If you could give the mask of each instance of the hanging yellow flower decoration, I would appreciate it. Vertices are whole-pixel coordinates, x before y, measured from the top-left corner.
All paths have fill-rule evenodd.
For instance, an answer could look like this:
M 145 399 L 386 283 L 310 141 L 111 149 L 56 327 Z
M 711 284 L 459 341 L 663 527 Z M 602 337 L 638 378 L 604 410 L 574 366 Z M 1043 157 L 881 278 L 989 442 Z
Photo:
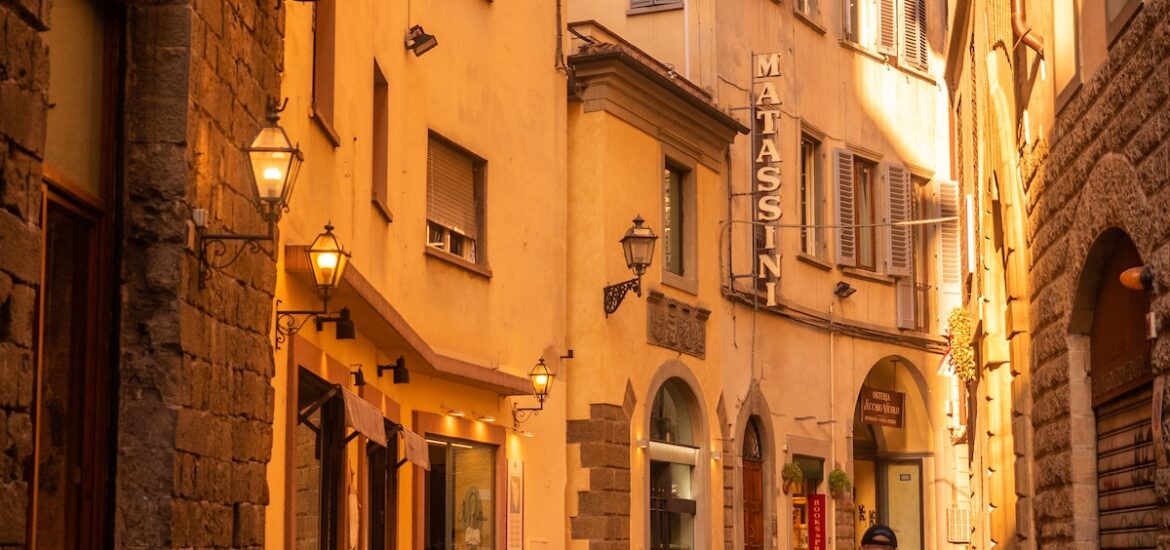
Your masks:
M 972 319 L 968 309 L 959 307 L 952 310 L 948 318 L 948 326 L 950 345 L 950 359 L 957 376 L 966 382 L 974 381 L 977 372 L 975 362 L 975 355 L 972 346 L 973 334 Z

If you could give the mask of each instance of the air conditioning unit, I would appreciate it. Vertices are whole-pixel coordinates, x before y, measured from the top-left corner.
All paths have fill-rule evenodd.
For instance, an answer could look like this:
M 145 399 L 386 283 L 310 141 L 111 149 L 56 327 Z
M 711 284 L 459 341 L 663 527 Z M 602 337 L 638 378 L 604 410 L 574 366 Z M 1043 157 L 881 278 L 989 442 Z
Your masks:
M 956 544 L 970 544 L 971 533 L 972 529 L 971 527 L 970 510 L 966 508 L 948 508 L 946 516 L 947 520 L 947 538 L 949 543 Z

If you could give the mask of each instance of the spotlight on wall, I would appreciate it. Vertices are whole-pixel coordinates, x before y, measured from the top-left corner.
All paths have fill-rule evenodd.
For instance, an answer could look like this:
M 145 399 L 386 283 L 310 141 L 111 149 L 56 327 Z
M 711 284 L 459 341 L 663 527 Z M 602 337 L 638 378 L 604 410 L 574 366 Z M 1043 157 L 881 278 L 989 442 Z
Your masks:
M 833 293 L 839 298 L 844 299 L 849 297 L 856 293 L 857 289 L 853 287 L 848 283 L 840 280 L 835 286 Z
M 438 43 L 435 36 L 425 32 L 421 25 L 414 25 L 409 30 L 406 36 L 405 43 L 406 48 L 412 50 L 417 57 L 434 48 Z
M 1126 270 L 1121 273 L 1119 277 L 1121 284 L 1127 288 L 1142 291 L 1152 291 L 1154 287 L 1154 275 L 1152 269 L 1148 266 L 1138 266 Z
M 358 368 L 350 374 L 354 377 L 354 386 L 359 387 L 366 385 L 366 380 L 365 380 L 361 365 L 350 365 Z
M 410 382 L 410 374 L 406 367 L 405 358 L 401 355 L 393 364 L 381 365 L 377 365 L 377 373 L 379 377 L 383 377 L 383 372 L 387 370 L 392 370 L 393 374 L 392 379 L 394 384 L 402 384 Z

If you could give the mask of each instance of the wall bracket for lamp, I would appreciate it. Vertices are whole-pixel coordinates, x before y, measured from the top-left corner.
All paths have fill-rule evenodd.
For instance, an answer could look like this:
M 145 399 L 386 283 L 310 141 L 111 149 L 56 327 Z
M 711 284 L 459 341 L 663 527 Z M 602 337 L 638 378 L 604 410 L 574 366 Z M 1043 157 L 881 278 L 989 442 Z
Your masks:
M 275 349 L 281 349 L 281 345 L 290 337 L 300 331 L 309 321 L 313 321 L 318 331 L 321 331 L 325 323 L 335 323 L 336 329 L 335 337 L 339 340 L 355 339 L 355 327 L 348 308 L 343 308 L 332 315 L 328 311 L 328 297 L 325 297 L 321 310 L 277 310 Z M 277 299 L 277 307 L 279 308 L 281 301 Z

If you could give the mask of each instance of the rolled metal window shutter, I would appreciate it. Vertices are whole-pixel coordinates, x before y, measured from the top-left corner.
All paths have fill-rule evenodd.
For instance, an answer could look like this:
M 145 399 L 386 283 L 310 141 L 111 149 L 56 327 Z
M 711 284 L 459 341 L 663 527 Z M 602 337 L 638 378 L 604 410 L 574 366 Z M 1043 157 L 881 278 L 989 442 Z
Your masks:
M 1147 386 L 1096 407 L 1098 489 L 1100 548 L 1155 548 L 1160 531 L 1158 519 L 1158 506 L 1155 493 L 1155 479 L 1156 457 L 1152 426 L 1153 397 L 1152 386 Z
M 837 260 L 840 265 L 849 266 L 856 266 L 856 238 L 853 169 L 853 154 L 847 150 L 837 149 L 834 153 L 834 160 L 833 165 L 836 183 L 836 207 L 835 217 L 837 249 Z
M 474 239 L 478 234 L 478 214 L 476 190 L 476 169 L 475 160 L 439 139 L 432 137 L 429 142 L 428 165 L 427 215 L 430 220 Z

